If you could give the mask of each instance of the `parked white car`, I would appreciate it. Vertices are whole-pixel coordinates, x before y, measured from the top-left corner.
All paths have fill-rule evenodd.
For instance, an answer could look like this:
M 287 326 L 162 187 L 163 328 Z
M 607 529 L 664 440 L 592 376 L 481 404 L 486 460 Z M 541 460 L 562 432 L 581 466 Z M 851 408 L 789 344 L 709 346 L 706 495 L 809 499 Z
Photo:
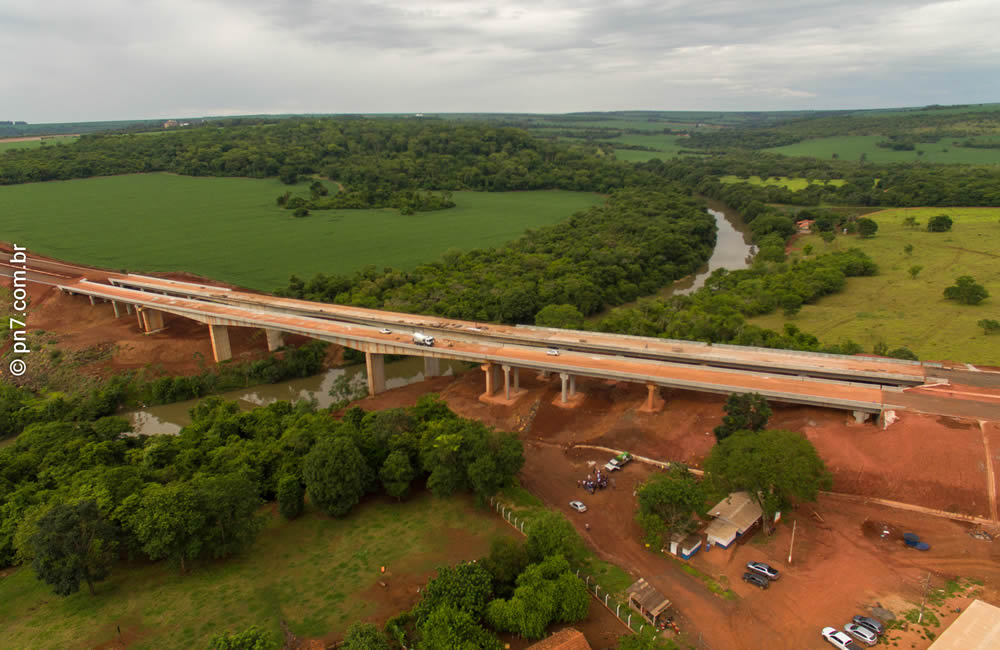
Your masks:
M 587 512 L 587 506 L 583 502 L 576 500 L 569 502 L 570 507 L 578 512 Z
M 840 631 L 832 627 L 824 627 L 821 633 L 825 640 L 840 650 L 858 650 L 858 647 L 845 632 Z
M 393 332 L 388 328 L 381 328 L 379 331 L 380 334 L 390 334 Z
M 558 349 L 554 348 L 550 348 L 546 350 L 546 354 L 549 356 L 559 356 L 560 353 Z

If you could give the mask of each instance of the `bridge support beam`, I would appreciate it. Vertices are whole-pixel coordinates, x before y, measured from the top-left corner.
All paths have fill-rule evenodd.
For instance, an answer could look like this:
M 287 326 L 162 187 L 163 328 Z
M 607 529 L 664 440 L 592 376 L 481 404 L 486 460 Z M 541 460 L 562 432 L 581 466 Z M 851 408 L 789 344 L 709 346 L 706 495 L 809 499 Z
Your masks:
M 638 410 L 645 412 L 651 413 L 660 411 L 664 405 L 664 401 L 660 394 L 659 387 L 654 384 L 647 384 L 648 395 L 646 400 L 642 407 Z
M 491 362 L 487 362 L 480 367 L 485 373 L 486 386 L 485 387 L 485 396 L 490 397 L 496 393 L 498 386 L 498 377 L 497 375 L 499 368 Z
M 140 328 L 147 334 L 154 333 L 164 329 L 163 313 L 157 310 L 146 308 L 138 310 L 140 321 Z
M 209 329 L 214 358 L 217 363 L 230 359 L 232 356 L 230 341 L 228 333 L 228 327 L 223 325 L 209 325 Z
M 112 303 L 114 314 L 116 319 L 120 317 L 120 313 L 118 303 L 117 301 L 112 301 Z
M 89 298 L 90 303 L 93 307 L 96 304 L 95 299 L 93 295 L 92 294 Z
M 130 303 L 126 303 L 126 313 L 130 315 L 131 313 L 132 315 L 132 306 Z
M 863 411 L 857 411 L 857 410 L 852 412 L 856 423 L 860 424 L 866 422 L 871 414 Z
M 567 373 L 560 373 L 560 376 L 562 384 L 561 401 L 567 403 L 576 396 L 575 386 L 575 376 Z
M 265 329 L 267 344 L 269 352 L 273 352 L 275 351 L 284 345 L 284 334 L 279 330 L 269 329 Z
M 365 352 L 369 396 L 372 397 L 386 390 L 384 354 Z
M 510 382 L 511 372 L 511 366 L 507 365 L 503 365 L 501 366 L 504 376 L 504 396 L 505 400 L 510 400 L 511 396 L 511 387 Z
M 423 361 L 424 363 L 424 379 L 428 379 L 432 377 L 436 377 L 441 375 L 440 364 L 440 359 L 436 357 L 424 357 Z

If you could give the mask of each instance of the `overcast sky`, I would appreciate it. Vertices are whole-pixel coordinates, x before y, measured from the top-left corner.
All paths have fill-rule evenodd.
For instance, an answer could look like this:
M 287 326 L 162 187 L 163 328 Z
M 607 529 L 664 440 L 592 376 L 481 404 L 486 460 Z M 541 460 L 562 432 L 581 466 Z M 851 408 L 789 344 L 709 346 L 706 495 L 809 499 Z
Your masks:
M 0 0 L 0 118 L 44 122 L 264 113 L 497 112 L 557 112 L 635 109 L 684 110 L 752 110 L 879 107 L 1000 101 L 1000 0 L 653 0 L 603 1 L 537 0 L 368 0 Z

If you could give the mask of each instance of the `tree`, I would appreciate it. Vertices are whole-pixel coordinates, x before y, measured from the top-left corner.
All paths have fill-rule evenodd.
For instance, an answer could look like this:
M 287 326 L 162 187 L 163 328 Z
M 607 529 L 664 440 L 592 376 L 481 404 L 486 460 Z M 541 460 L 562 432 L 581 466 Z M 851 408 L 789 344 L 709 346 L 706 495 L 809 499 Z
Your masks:
M 977 326 L 981 327 L 984 331 L 984 334 L 988 335 L 1000 333 L 1000 321 L 989 319 L 982 319 L 977 322 Z
M 950 231 L 954 222 L 948 215 L 937 215 L 928 220 L 927 230 L 931 232 L 943 232 Z
M 784 430 L 765 430 L 758 432 L 741 431 L 723 440 L 713 448 L 705 464 L 705 471 L 720 488 L 727 492 L 745 490 L 762 507 L 765 531 L 769 531 L 775 512 L 790 505 L 793 499 L 814 500 L 820 489 L 828 489 L 832 483 L 831 477 L 812 444 L 800 434 Z
M 858 219 L 856 223 L 859 233 L 862 238 L 870 238 L 874 237 L 878 229 L 878 224 L 874 220 L 862 217 Z
M 442 606 L 448 606 L 467 613 L 476 621 L 480 620 L 492 595 L 492 577 L 488 571 L 478 563 L 465 562 L 452 567 L 447 566 L 438 568 L 438 575 L 430 580 L 424 589 L 422 598 L 413 611 L 418 622 L 426 621 L 434 610 Z
M 584 322 L 584 316 L 575 306 L 567 304 L 550 304 L 541 309 L 535 316 L 535 325 L 546 327 L 569 329 L 582 329 Z
M 490 554 L 479 562 L 493 577 L 494 593 L 499 597 L 509 597 L 512 593 L 517 577 L 521 574 L 528 564 L 526 550 L 523 544 L 509 537 L 496 537 L 491 544 Z
M 53 507 L 38 519 L 36 532 L 32 537 L 33 567 L 39 579 L 52 586 L 56 594 L 64 596 L 77 592 L 81 582 L 85 582 L 93 596 L 95 583 L 107 578 L 116 559 L 115 530 L 101 515 L 95 502 L 88 500 L 72 505 L 60 504 Z
M 698 511 L 703 505 L 704 497 L 700 484 L 686 466 L 680 465 L 673 467 L 665 473 L 652 475 L 638 490 L 639 511 L 636 518 L 646 531 L 646 541 L 658 548 L 664 547 L 673 535 L 689 532 L 692 521 L 692 513 Z
M 803 248 L 803 253 L 807 256 L 811 255 L 814 249 L 815 248 L 811 245 L 813 244 L 806 244 Z
M 129 529 L 141 545 L 142 550 L 153 560 L 167 558 L 179 563 L 182 572 L 186 572 L 186 561 L 197 558 L 202 552 L 206 537 L 205 528 L 207 521 L 202 502 L 193 486 L 187 483 L 177 483 L 168 485 L 150 484 L 140 494 L 134 494 L 124 500 L 121 509 Z
M 461 648 L 473 648 L 485 650 L 499 650 L 502 646 L 497 638 L 484 628 L 467 612 L 448 605 L 443 605 L 434 609 L 418 628 L 422 637 L 416 647 L 420 650 L 455 650 Z
M 304 487 L 300 478 L 294 475 L 286 475 L 278 482 L 277 498 L 279 511 L 282 516 L 289 520 L 295 519 L 302 514 L 304 507 Z
M 544 636 L 546 628 L 553 622 L 573 622 L 586 617 L 590 598 L 586 585 L 573 573 L 564 557 L 558 554 L 547 558 L 542 562 L 528 566 L 517 579 L 517 587 L 509 600 L 497 599 L 490 602 L 486 612 L 486 620 L 495 629 L 506 632 L 514 632 L 525 638 L 537 639 Z
M 917 278 L 923 267 L 922 265 L 914 265 L 908 268 L 908 272 L 912 280 Z
M 256 512 L 261 503 L 256 486 L 249 479 L 239 474 L 227 474 L 220 476 L 199 477 L 193 481 L 204 517 L 203 540 L 204 550 L 214 558 L 223 558 L 242 551 L 249 547 L 265 524 L 265 518 Z
M 251 626 L 244 631 L 231 634 L 221 634 L 213 636 L 210 641 L 211 650 L 276 650 L 281 645 L 273 635 L 255 626 Z
M 906 244 L 904 247 L 904 252 L 907 256 L 911 255 L 915 247 L 911 244 Z
M 903 225 L 908 228 L 913 229 L 920 225 L 914 216 L 910 215 L 910 216 L 905 217 L 903 221 Z
M 829 244 L 833 242 L 836 236 L 833 231 L 825 231 L 820 233 L 820 236 L 824 243 Z
M 979 303 L 989 297 L 989 294 L 983 286 L 975 282 L 974 278 L 966 275 L 956 278 L 955 285 L 945 288 L 944 293 L 945 298 L 951 300 L 955 300 L 963 304 L 974 305 Z
M 306 457 L 303 463 L 303 475 L 311 502 L 328 515 L 336 517 L 345 516 L 359 501 L 364 492 L 364 473 L 367 469 L 364 459 L 352 440 L 348 436 L 341 435 L 320 441 Z
M 383 632 L 373 624 L 364 622 L 356 621 L 349 627 L 343 642 L 337 647 L 343 650 L 390 650 L 391 647 L 387 638 Z
M 582 540 L 573 525 L 561 514 L 553 511 L 545 511 L 533 521 L 528 531 L 526 547 L 527 555 L 532 562 L 539 562 L 552 555 L 561 554 L 573 565 L 577 565 L 582 561 L 586 554 Z
M 757 393 L 748 393 L 742 394 L 732 393 L 723 408 L 726 413 L 721 424 L 713 430 L 718 442 L 740 430 L 759 431 L 765 427 L 772 414 L 771 410 L 765 398 Z
M 406 451 L 398 449 L 389 454 L 380 470 L 379 475 L 386 493 L 398 499 L 405 497 L 409 492 L 411 482 L 416 475 L 416 471 L 411 464 L 409 455 Z

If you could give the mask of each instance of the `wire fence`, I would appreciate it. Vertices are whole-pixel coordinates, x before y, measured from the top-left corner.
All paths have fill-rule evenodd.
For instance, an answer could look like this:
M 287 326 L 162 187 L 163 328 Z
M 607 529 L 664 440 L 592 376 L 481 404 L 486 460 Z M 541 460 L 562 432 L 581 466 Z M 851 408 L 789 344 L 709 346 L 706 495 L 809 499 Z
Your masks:
M 642 633 L 645 628 L 653 628 L 652 624 L 640 614 L 631 609 L 627 603 L 623 603 L 614 598 L 612 593 L 601 587 L 593 577 L 580 571 L 577 567 L 575 574 L 584 581 L 591 596 L 599 602 L 633 633 Z M 527 520 L 523 517 L 518 517 L 514 510 L 491 496 L 490 503 L 493 510 L 498 514 L 510 525 L 523 534 L 527 535 L 526 529 Z M 530 523 L 527 527 L 530 530 Z

